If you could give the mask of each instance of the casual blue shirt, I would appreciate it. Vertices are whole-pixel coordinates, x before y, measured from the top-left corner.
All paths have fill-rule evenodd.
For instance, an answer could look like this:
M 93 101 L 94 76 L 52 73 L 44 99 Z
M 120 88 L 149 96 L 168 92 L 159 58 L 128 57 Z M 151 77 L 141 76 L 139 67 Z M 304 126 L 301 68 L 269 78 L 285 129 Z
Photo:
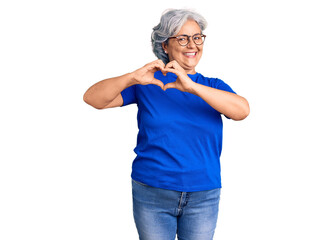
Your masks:
M 178 191 L 189 192 L 209 190 L 221 187 L 220 164 L 220 157 L 222 149 L 222 134 L 223 126 L 221 114 L 209 105 L 201 98 L 190 93 L 180 91 L 176 89 L 168 89 L 164 91 L 158 86 L 152 84 L 150 85 L 134 85 L 121 92 L 124 102 L 123 106 L 136 103 L 138 107 L 137 121 L 139 130 L 137 140 L 137 145 L 134 151 L 137 155 L 133 162 L 131 177 L 135 180 L 153 187 Z M 208 78 L 198 73 L 192 75 L 188 75 L 194 82 L 214 88 L 230 92 L 235 93 L 228 85 L 221 80 L 216 78 Z M 165 84 L 175 81 L 177 77 L 174 73 L 169 73 L 165 76 L 159 71 L 155 73 L 155 78 L 160 80 Z

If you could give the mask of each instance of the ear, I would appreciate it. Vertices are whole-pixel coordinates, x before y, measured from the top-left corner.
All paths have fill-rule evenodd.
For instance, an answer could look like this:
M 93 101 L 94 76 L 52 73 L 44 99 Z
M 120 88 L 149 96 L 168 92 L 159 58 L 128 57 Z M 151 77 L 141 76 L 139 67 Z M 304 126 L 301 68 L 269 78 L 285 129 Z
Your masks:
M 164 41 L 162 44 L 162 47 L 165 53 L 168 54 L 167 47 L 167 45 Z

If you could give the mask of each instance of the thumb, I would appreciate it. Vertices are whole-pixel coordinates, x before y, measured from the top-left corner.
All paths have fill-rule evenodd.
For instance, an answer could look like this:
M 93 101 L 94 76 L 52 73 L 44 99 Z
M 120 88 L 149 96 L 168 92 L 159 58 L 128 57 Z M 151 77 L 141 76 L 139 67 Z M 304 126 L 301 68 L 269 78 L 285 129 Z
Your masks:
M 174 82 L 170 83 L 169 83 L 163 86 L 165 87 L 163 89 L 164 91 L 170 88 L 176 88 L 176 83 Z
M 164 90 L 164 85 L 162 81 L 155 79 L 153 79 L 151 83 L 152 84 L 156 85 L 160 87 L 162 87 L 160 88 Z

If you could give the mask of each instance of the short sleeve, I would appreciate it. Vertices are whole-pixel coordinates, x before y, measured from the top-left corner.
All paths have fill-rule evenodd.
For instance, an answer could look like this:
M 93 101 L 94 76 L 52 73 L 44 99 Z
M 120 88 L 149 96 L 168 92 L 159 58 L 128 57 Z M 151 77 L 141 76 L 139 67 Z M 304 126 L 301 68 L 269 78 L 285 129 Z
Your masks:
M 230 92 L 236 94 L 236 93 L 230 86 L 220 79 L 216 78 L 215 80 L 214 78 L 213 85 L 216 85 L 211 87 L 213 87 L 221 90 Z
M 230 86 L 220 79 L 216 78 L 211 80 L 214 80 L 212 81 L 211 82 L 211 87 L 225 91 L 230 92 L 236 94 L 237 94 Z M 227 119 L 231 119 L 225 115 L 224 115 Z
M 136 92 L 136 85 L 132 85 L 134 86 L 131 86 L 123 90 L 121 93 L 123 100 L 123 105 L 121 106 L 131 105 L 129 104 L 137 103 Z

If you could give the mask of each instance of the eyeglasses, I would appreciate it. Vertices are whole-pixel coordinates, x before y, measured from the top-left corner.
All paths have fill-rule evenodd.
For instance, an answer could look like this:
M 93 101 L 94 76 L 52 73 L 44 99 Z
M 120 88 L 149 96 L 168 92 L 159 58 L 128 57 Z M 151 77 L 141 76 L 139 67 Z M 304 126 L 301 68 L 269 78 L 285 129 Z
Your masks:
M 187 46 L 190 41 L 190 38 L 192 37 L 193 42 L 197 45 L 202 45 L 204 43 L 206 36 L 206 35 L 197 33 L 199 34 L 195 34 L 192 36 L 185 35 L 181 35 L 174 37 L 170 37 L 167 39 L 171 39 L 176 38 L 178 42 L 181 46 Z

